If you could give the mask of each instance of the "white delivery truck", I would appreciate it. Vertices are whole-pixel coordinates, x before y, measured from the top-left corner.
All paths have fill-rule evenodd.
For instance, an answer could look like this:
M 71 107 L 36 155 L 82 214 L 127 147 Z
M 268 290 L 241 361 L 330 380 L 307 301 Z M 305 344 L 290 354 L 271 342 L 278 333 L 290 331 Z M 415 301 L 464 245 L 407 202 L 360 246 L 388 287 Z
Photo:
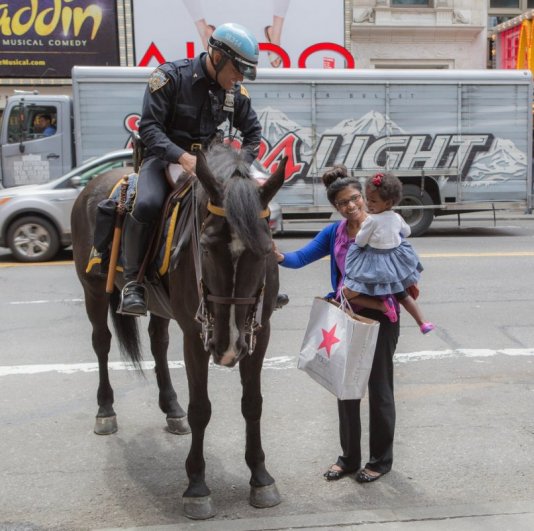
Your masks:
M 289 156 L 285 186 L 277 195 L 285 220 L 328 219 L 332 214 L 320 177 L 326 168 L 336 163 L 344 163 L 353 175 L 364 178 L 376 171 L 391 170 L 404 182 L 404 195 L 399 210 L 411 225 L 414 236 L 425 232 L 435 216 L 473 211 L 515 209 L 531 212 L 533 203 L 532 160 L 532 79 L 529 71 L 393 70 L 364 70 L 260 69 L 256 82 L 246 84 L 264 129 L 259 159 L 267 171 L 273 171 L 283 156 Z M 121 67 L 74 67 L 72 100 L 64 96 L 15 95 L 8 100 L 0 133 L 2 185 L 6 187 L 52 179 L 87 159 L 127 145 L 132 131 L 137 130 L 143 94 L 151 68 Z M 57 130 L 55 135 L 44 137 L 32 130 L 36 114 L 54 114 Z

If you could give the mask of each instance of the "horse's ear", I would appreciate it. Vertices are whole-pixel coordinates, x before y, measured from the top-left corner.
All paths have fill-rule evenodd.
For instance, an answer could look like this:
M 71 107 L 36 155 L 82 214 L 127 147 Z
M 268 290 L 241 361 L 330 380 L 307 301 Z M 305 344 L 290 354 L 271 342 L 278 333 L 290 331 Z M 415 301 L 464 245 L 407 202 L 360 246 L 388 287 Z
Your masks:
M 223 198 L 223 193 L 221 185 L 209 169 L 204 153 L 200 151 L 196 153 L 196 174 L 198 179 L 209 197 L 211 202 L 216 205 L 221 206 Z
M 265 208 L 285 182 L 285 167 L 289 157 L 285 156 L 280 163 L 277 169 L 266 181 L 260 188 L 259 195 L 260 193 L 260 200 L 263 208 Z

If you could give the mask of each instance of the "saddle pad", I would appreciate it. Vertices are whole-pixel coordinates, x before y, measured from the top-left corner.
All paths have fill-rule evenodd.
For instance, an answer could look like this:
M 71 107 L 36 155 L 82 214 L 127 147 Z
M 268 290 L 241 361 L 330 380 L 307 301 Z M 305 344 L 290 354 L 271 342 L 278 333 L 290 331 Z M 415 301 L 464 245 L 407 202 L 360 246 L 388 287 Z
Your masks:
M 155 265 L 159 275 L 162 276 L 168 272 L 171 260 L 172 248 L 172 244 L 180 212 L 181 201 L 178 201 L 167 218 L 161 239 L 162 243 L 155 260 Z M 138 176 L 135 172 L 128 176 L 128 186 L 126 200 L 127 204 L 131 202 L 136 190 Z M 102 255 L 93 246 L 86 269 L 86 273 L 90 273 L 95 265 L 102 263 Z M 120 196 L 120 188 L 123 178 L 120 178 L 114 186 L 108 198 L 118 201 Z M 122 272 L 123 270 L 121 257 L 119 254 L 116 270 Z M 177 198 L 182 199 L 190 190 L 192 186 L 188 186 Z

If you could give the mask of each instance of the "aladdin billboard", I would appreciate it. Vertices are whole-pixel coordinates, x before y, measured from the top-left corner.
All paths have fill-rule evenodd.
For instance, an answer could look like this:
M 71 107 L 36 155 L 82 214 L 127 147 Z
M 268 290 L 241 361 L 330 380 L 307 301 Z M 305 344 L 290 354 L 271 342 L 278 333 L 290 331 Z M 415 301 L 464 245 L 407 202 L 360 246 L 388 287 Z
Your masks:
M 112 0 L 3 0 L 0 4 L 0 78 L 70 78 L 73 65 L 100 66 L 116 66 L 120 64 L 117 28 L 116 2 Z
M 354 57 L 344 46 L 344 0 L 149 0 L 133 0 L 133 11 L 136 65 L 141 66 L 156 66 L 162 62 L 193 57 L 206 49 L 209 37 L 217 26 L 228 21 L 241 24 L 253 32 L 260 44 L 260 57 L 259 66 L 264 68 L 305 67 L 324 68 L 355 68 Z

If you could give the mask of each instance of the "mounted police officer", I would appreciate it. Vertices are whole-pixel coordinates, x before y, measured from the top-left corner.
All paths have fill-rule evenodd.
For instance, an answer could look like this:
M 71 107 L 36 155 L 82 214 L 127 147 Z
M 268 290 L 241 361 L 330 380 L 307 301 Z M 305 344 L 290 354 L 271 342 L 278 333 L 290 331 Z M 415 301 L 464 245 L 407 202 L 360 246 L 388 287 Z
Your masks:
M 255 80 L 259 51 L 258 41 L 246 28 L 234 23 L 220 25 L 211 35 L 207 53 L 203 53 L 191 60 L 185 59 L 160 65 L 152 74 L 149 80 L 144 99 L 139 131 L 146 149 L 140 170 L 134 207 L 125 219 L 122 250 L 125 285 L 122 295 L 121 312 L 134 315 L 145 315 L 147 310 L 144 286 L 137 277 L 148 246 L 151 233 L 166 197 L 170 191 L 165 175 L 165 169 L 168 163 L 179 163 L 185 172 L 194 174 L 196 167 L 196 151 L 205 148 L 217 134 L 219 125 L 229 118 L 230 125 L 240 130 L 243 138 L 242 149 L 246 160 L 251 164 L 258 155 L 261 137 L 261 126 L 245 89 L 240 84 L 244 78 Z

